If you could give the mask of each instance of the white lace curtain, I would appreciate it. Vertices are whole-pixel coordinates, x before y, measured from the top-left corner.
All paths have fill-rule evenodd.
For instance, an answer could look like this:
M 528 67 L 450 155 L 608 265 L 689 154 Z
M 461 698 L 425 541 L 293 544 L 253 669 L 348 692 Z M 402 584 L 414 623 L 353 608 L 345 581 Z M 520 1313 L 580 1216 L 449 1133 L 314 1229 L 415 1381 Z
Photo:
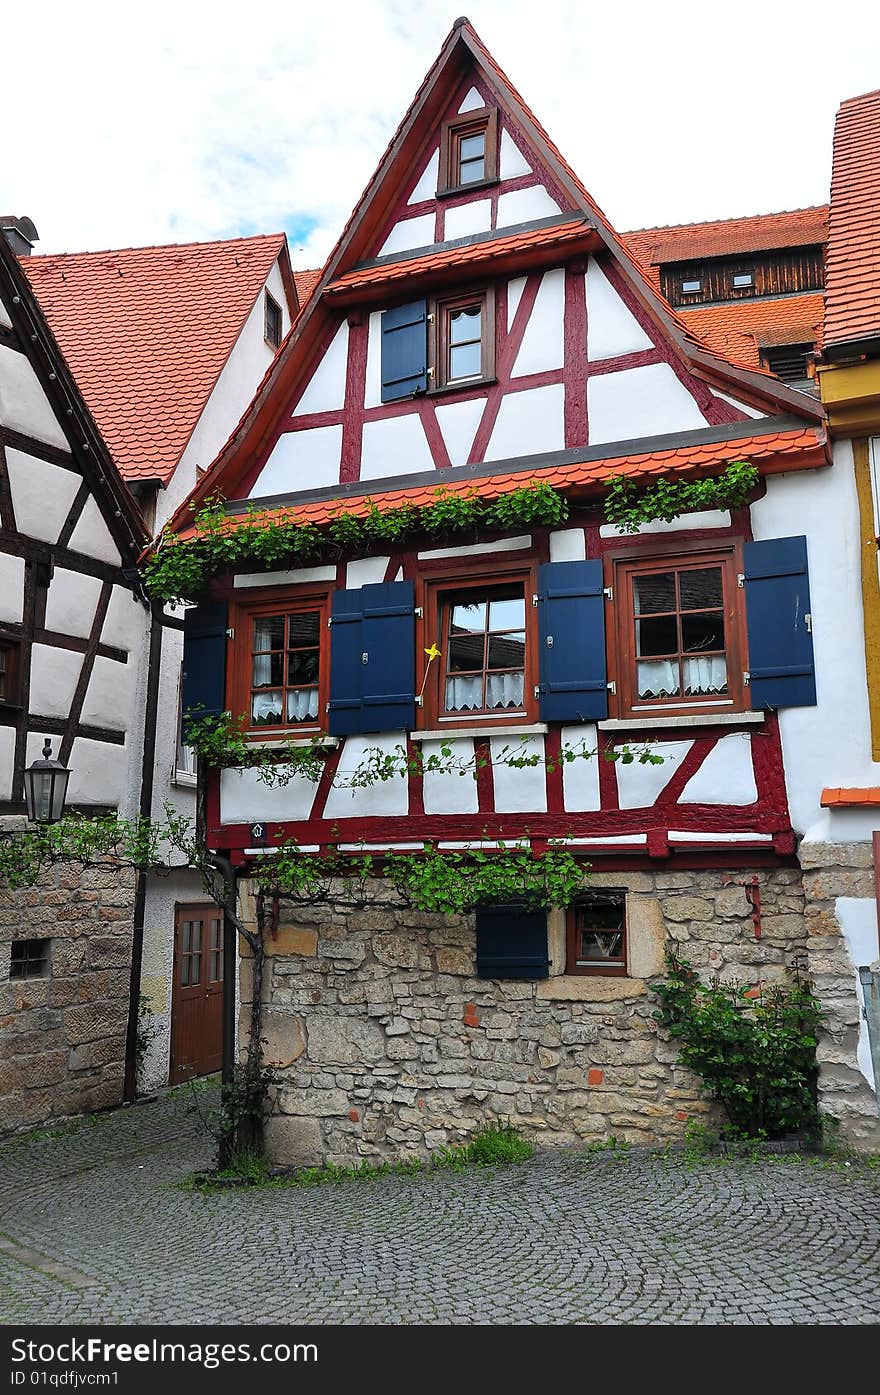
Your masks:
M 316 718 L 318 713 L 318 688 L 291 689 L 287 693 L 287 721 L 302 721 Z M 267 692 L 255 694 L 252 701 L 252 719 L 257 722 L 282 721 L 282 694 L 279 689 Z
M 727 673 L 725 655 L 686 657 L 683 662 L 685 694 L 689 696 L 725 692 L 727 688 Z M 679 668 L 677 660 L 639 660 L 637 665 L 638 673 L 638 693 L 641 698 L 671 697 L 679 695 Z
M 523 703 L 524 676 L 522 671 L 502 674 L 492 674 L 487 677 L 486 690 L 486 707 L 491 709 L 502 708 L 521 708 Z M 448 677 L 446 681 L 445 704 L 447 711 L 460 711 L 479 710 L 483 705 L 482 675 Z

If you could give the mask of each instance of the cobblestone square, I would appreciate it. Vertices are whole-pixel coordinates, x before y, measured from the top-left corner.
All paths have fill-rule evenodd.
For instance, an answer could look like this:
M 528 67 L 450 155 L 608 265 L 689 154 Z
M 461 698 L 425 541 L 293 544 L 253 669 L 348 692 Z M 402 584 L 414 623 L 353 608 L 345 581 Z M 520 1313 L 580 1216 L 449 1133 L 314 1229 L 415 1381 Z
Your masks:
M 315 1188 L 284 1187 L 201 1193 L 181 1185 L 192 1171 L 210 1164 L 213 1146 L 202 1116 L 212 1101 L 212 1090 L 202 1085 L 55 1130 L 20 1135 L 0 1146 L 0 1320 L 4 1323 L 280 1323 L 689 1324 L 862 1324 L 880 1321 L 880 1178 L 813 1165 L 807 1159 L 686 1163 L 682 1157 L 635 1150 L 629 1155 L 541 1151 L 520 1167 L 339 1183 Z

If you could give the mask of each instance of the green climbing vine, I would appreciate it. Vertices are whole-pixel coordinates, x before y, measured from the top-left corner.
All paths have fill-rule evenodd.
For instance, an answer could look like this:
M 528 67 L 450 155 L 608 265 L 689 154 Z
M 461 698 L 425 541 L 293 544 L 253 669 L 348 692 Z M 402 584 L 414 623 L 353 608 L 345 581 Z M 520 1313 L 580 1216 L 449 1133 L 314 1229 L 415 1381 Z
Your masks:
M 688 511 L 712 509 L 736 509 L 744 504 L 760 479 L 758 469 L 744 460 L 729 463 L 718 476 L 693 480 L 661 479 L 645 488 L 630 479 L 619 475 L 607 479 L 608 491 L 604 505 L 605 519 L 624 533 L 636 533 L 641 525 L 659 520 L 669 522 Z

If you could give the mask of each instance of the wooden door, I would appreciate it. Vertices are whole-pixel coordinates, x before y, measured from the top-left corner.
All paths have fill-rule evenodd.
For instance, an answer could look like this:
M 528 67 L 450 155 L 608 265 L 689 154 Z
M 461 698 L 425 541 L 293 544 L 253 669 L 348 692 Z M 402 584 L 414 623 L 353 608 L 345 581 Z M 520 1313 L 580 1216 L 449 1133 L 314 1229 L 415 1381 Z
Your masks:
M 220 1070 L 222 1055 L 223 954 L 223 917 L 217 906 L 212 904 L 178 904 L 175 909 L 174 971 L 172 1003 L 170 1083 L 175 1084 L 190 1078 Z

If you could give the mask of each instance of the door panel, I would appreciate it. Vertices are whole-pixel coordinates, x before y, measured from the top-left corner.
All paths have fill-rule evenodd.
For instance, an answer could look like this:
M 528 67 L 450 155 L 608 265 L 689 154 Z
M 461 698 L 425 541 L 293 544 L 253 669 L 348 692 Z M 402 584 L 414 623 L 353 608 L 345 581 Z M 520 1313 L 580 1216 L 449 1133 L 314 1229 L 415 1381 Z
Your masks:
M 177 905 L 175 911 L 174 971 L 172 1005 L 170 1083 L 175 1084 L 195 1076 L 207 1074 L 220 1069 L 222 1056 L 223 950 L 223 918 L 215 904 Z

